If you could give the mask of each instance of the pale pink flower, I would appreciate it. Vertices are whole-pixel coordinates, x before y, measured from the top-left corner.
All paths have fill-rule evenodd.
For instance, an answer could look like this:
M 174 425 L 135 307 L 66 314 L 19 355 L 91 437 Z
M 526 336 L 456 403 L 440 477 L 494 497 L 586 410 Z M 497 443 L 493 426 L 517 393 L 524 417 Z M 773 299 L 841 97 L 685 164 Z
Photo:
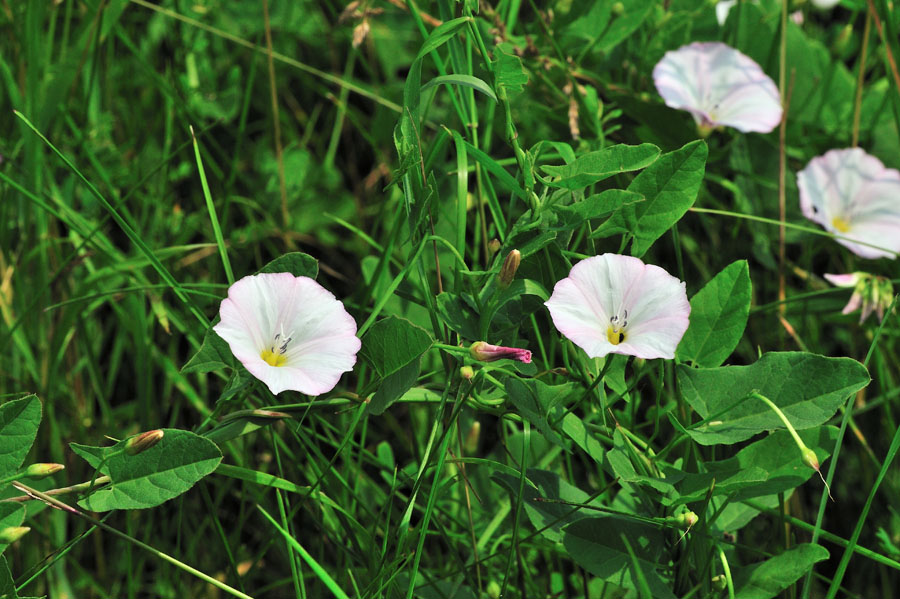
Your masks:
M 532 357 L 532 352 L 526 349 L 502 346 L 495 346 L 482 341 L 474 342 L 470 347 L 470 353 L 474 359 L 481 361 L 493 361 L 501 359 L 511 359 L 520 361 L 524 363 L 531 363 Z
M 318 395 L 334 389 L 342 373 L 352 370 L 361 344 L 356 335 L 356 323 L 334 296 L 312 279 L 283 272 L 247 276 L 234 283 L 220 306 L 220 322 L 213 328 L 229 345 L 233 354 L 253 375 L 267 385 L 273 395 L 289 389 L 311 395 Z
M 896 257 L 900 249 L 900 172 L 885 167 L 881 161 L 858 148 L 830 150 L 823 155 L 812 159 L 806 167 L 797 174 L 800 202 L 803 214 L 829 231 L 844 236 L 835 240 L 863 258 Z M 863 245 L 857 241 L 877 246 Z
M 774 83 L 752 59 L 721 42 L 694 42 L 666 54 L 654 68 L 653 76 L 656 87 L 668 106 L 690 112 L 702 131 L 721 126 L 731 126 L 743 132 L 769 133 L 780 123 L 783 111 L 779 92 Z
M 558 330 L 587 353 L 589 357 L 601 357 L 611 353 L 627 354 L 646 359 L 660 358 L 671 359 L 689 324 L 690 305 L 686 295 L 685 284 L 655 265 L 646 265 L 638 258 L 608 253 L 583 260 L 574 266 L 567 277 L 557 283 L 549 300 L 545 303 Z
M 860 325 L 874 312 L 878 315 L 879 320 L 883 320 L 885 309 L 891 305 L 894 296 L 892 283 L 888 278 L 869 274 L 864 272 L 856 272 L 849 274 L 825 274 L 824 277 L 835 286 L 854 289 L 848 302 L 841 312 L 846 315 L 861 308 Z

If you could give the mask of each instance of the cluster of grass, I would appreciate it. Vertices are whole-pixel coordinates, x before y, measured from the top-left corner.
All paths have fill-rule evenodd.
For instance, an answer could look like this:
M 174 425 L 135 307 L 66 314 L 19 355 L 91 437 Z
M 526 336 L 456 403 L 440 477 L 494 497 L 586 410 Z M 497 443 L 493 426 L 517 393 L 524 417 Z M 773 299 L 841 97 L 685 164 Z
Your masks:
M 900 586 L 900 478 L 890 465 L 897 439 L 898 327 L 890 313 L 881 328 L 840 313 L 849 292 L 825 284 L 822 273 L 864 270 L 897 279 L 896 261 L 861 261 L 802 219 L 793 173 L 827 149 L 857 143 L 892 167 L 900 167 L 900 95 L 892 71 L 900 12 L 888 2 L 847 0 L 827 14 L 798 3 L 806 22 L 783 33 L 777 1 L 742 2 L 722 28 L 710 3 L 698 0 L 538 1 L 226 0 L 0 0 L 0 396 L 6 401 L 33 392 L 43 401 L 43 422 L 30 461 L 62 463 L 67 469 L 34 484 L 43 491 L 89 481 L 93 472 L 67 444 L 103 445 L 155 427 L 207 431 L 221 418 L 246 409 L 277 410 L 291 418 L 249 420 L 245 433 L 220 444 L 225 465 L 185 494 L 154 509 L 101 513 L 103 523 L 152 548 L 154 552 L 37 501 L 27 501 L 29 533 L 4 553 L 20 596 L 79 597 L 421 597 L 650 597 L 632 545 L 658 540 L 672 560 L 662 565 L 680 598 L 728 596 L 711 581 L 724 560 L 748 566 L 815 538 L 831 552 L 807 579 L 806 568 L 773 592 L 785 597 L 893 597 Z M 864 361 L 873 381 L 828 423 L 848 426 L 831 482 L 832 503 L 816 480 L 791 491 L 759 496 L 759 513 L 735 538 L 702 520 L 688 532 L 666 521 L 652 491 L 622 479 L 602 451 L 653 461 L 695 471 L 746 446 L 703 447 L 679 436 L 670 420 L 691 421 L 671 362 L 588 360 L 560 336 L 533 292 L 498 310 L 498 323 L 470 334 L 448 325 L 448 310 L 465 306 L 435 297 L 491 287 L 505 253 L 523 243 L 519 280 L 542 282 L 548 292 L 579 257 L 625 250 L 625 239 L 591 237 L 591 222 L 553 243 L 522 224 L 536 206 L 515 190 L 533 190 L 564 204 L 576 199 L 541 190 L 540 165 L 561 164 L 568 145 L 579 155 L 615 144 L 652 143 L 669 153 L 698 138 L 692 118 L 664 107 L 653 86 L 651 69 L 666 51 L 699 39 L 721 39 L 749 54 L 777 78 L 781 42 L 786 44 L 791 102 L 784 137 L 716 131 L 709 138 L 705 177 L 693 208 L 642 257 L 686 281 L 689 296 L 735 260 L 748 260 L 753 294 L 749 322 L 728 364 L 752 364 L 765 351 L 800 350 Z M 379 416 L 367 411 L 378 377 L 363 361 L 327 396 L 272 395 L 258 383 L 217 402 L 233 381 L 225 373 L 183 374 L 181 368 L 201 345 L 232 277 L 254 273 L 272 259 L 297 250 L 318 259 L 318 281 L 344 302 L 363 332 L 387 315 L 407 319 L 447 346 L 483 339 L 533 349 L 535 367 L 477 365 L 479 386 L 471 389 L 458 372 L 467 357 L 433 348 L 424 353 L 414 386 Z M 655 524 L 654 536 L 624 535 L 623 567 L 638 573 L 617 583 L 588 567 L 560 532 L 578 507 L 556 503 L 535 512 L 535 497 L 553 498 L 631 514 L 657 510 L 621 524 Z M 533 377 L 552 385 L 571 384 L 583 401 L 571 404 L 598 450 L 558 441 L 508 400 L 509 381 Z M 412 107 L 407 79 L 421 69 L 422 84 L 439 75 L 478 77 L 490 90 L 469 82 L 431 86 Z M 470 15 L 439 49 L 418 54 L 437 24 Z M 787 231 L 779 261 L 779 182 L 785 181 Z M 220 589 L 160 556 L 173 557 L 227 586 Z M 626 172 L 594 189 L 625 189 L 635 174 Z M 710 497 L 689 505 L 703 515 Z M 776 596 L 750 589 L 744 597 Z

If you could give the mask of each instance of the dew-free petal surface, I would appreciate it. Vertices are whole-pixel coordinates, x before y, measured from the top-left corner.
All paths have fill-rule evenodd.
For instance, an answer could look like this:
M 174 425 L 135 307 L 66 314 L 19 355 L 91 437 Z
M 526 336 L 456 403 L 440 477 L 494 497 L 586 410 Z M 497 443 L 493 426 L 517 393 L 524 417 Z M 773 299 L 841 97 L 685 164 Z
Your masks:
M 881 161 L 858 148 L 832 149 L 823 155 L 813 158 L 806 167 L 797 174 L 801 210 L 805 216 L 827 230 L 849 238 L 835 240 L 863 258 L 896 257 L 900 249 L 900 172 L 885 167 Z M 879 248 L 861 244 L 856 240 L 875 245 Z
M 780 94 L 772 79 L 752 59 L 721 42 L 695 42 L 666 54 L 654 68 L 653 77 L 658 91 L 668 106 L 691 112 L 698 124 L 706 127 L 729 126 L 744 132 L 769 133 L 781 122 L 782 114 Z
M 621 353 L 649 359 L 656 358 L 672 358 L 676 347 L 687 328 L 690 309 L 683 283 L 657 266 L 645 264 L 638 258 L 613 254 L 605 254 L 583 260 L 574 266 L 567 277 L 557 282 L 552 295 L 545 304 L 557 329 L 592 357 L 601 357 L 611 353 Z M 607 335 L 613 316 L 617 316 L 619 323 L 627 322 L 624 341 L 616 345 L 610 342 Z
M 356 323 L 333 295 L 309 277 L 296 277 L 289 273 L 263 273 L 242 278 L 229 288 L 228 298 L 220 306 L 220 322 L 213 328 L 228 344 L 234 354 L 251 373 L 266 384 L 274 395 L 286 390 L 295 390 L 310 395 L 318 395 L 333 389 L 343 372 L 353 369 L 361 342 L 356 336 Z M 262 352 L 288 341 L 282 366 L 274 366 L 262 359 Z

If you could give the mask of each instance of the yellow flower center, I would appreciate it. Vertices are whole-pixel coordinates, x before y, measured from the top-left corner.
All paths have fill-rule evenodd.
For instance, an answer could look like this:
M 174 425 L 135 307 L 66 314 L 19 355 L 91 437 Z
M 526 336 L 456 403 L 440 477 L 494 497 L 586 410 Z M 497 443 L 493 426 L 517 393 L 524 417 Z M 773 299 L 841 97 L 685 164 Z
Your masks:
M 274 352 L 270 349 L 266 349 L 261 352 L 260 357 L 267 363 L 272 366 L 279 367 L 283 366 L 286 362 L 286 358 L 284 354 L 278 352 Z
M 613 326 L 609 326 L 607 332 L 607 338 L 610 343 L 614 345 L 617 345 L 621 343 L 625 340 L 625 334 L 623 329 L 617 329 Z
M 292 339 L 291 335 L 285 336 L 283 332 L 275 335 L 271 346 L 260 353 L 260 357 L 268 364 L 275 367 L 281 367 L 285 365 L 287 360 L 285 355 L 288 345 Z
M 832 226 L 838 231 L 842 233 L 846 233 L 850 230 L 850 225 L 848 221 L 841 217 L 835 217 L 832 222 Z

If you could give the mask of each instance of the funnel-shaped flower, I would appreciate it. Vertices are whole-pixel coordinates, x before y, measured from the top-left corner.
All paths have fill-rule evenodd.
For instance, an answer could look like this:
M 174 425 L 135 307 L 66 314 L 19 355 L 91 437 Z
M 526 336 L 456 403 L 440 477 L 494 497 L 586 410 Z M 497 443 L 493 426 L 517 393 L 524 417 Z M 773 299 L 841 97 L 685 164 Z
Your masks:
M 696 42 L 667 53 L 654 68 L 653 76 L 656 87 L 668 106 L 690 112 L 701 129 L 709 129 L 719 126 L 731 126 L 743 132 L 769 133 L 780 123 L 782 116 L 780 95 L 774 83 L 752 59 L 721 42 Z
M 613 254 L 604 254 L 581 261 L 572 268 L 568 277 L 558 281 L 550 298 L 546 303 L 555 326 L 562 334 L 586 351 L 589 357 L 601 357 L 611 353 L 629 354 L 645 359 L 660 358 L 673 359 L 677 346 L 688 327 L 690 307 L 685 290 L 685 284 L 655 265 L 646 265 L 637 258 Z
M 885 167 L 880 160 L 857 148 L 831 150 L 811 161 L 797 176 L 801 208 L 804 215 L 830 231 L 851 239 L 836 240 L 863 258 L 896 257 L 900 249 L 900 172 Z M 872 244 L 880 248 L 863 245 L 853 240 Z
M 330 292 L 308 277 L 296 277 L 289 273 L 263 273 L 242 278 L 231 286 L 220 308 L 220 322 L 213 328 L 229 345 L 236 358 L 256 377 L 266 384 L 274 395 L 288 389 L 319 396 L 335 387 L 342 373 L 353 369 L 361 342 L 356 336 L 356 323 L 343 306 Z

